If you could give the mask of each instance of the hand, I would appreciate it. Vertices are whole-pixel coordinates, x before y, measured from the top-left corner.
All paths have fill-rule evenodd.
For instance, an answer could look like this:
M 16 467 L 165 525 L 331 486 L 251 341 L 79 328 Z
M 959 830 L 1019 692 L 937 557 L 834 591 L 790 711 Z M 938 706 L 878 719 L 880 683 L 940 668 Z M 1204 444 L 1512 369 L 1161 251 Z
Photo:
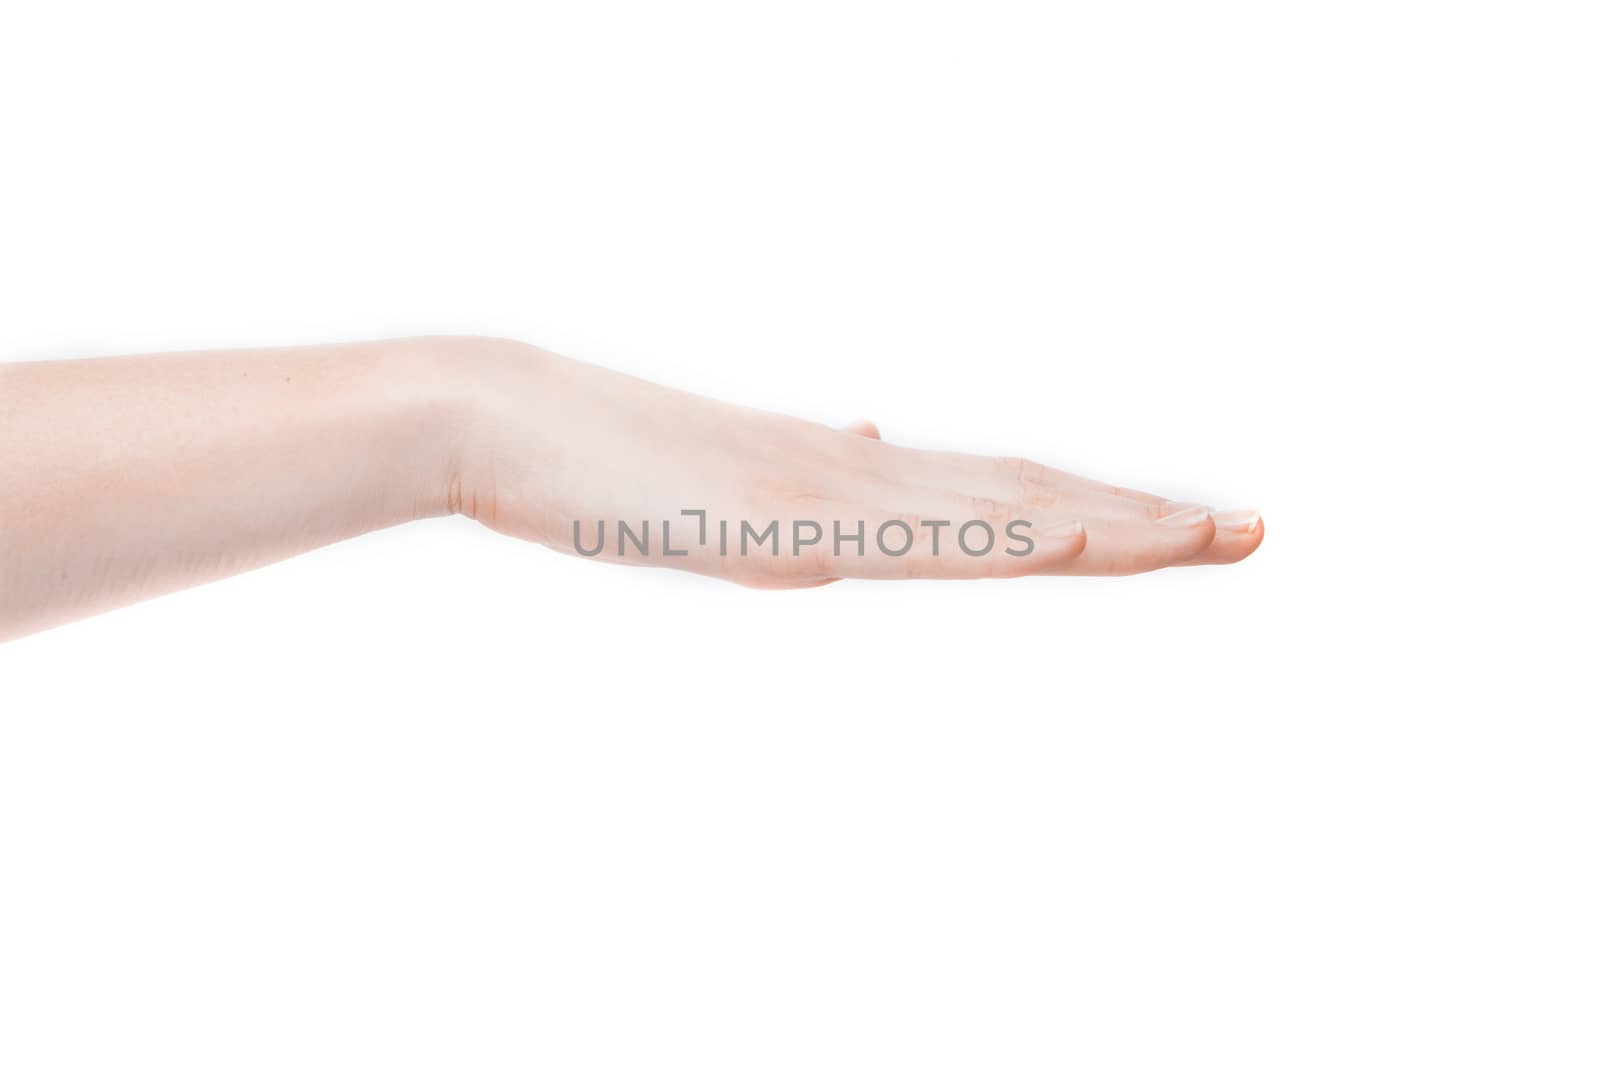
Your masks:
M 843 578 L 967 578 L 1042 575 L 1125 575 L 1174 565 L 1237 562 L 1259 546 L 1265 529 L 1255 512 L 1212 513 L 1210 509 L 1086 479 L 1028 461 L 927 451 L 886 444 L 869 423 L 838 430 L 805 421 L 724 404 L 559 357 L 512 341 L 449 341 L 472 368 L 475 385 L 448 500 L 451 509 L 466 512 L 502 532 L 611 562 L 672 566 L 763 588 L 807 588 Z
M 885 444 L 867 424 L 845 431 L 716 402 L 557 357 L 515 342 L 468 338 L 425 338 L 345 345 L 0 365 L 0 640 L 265 564 L 383 526 L 448 512 L 465 512 L 504 532 L 610 562 L 673 566 L 764 588 L 806 588 L 844 578 L 960 578 L 1133 573 L 1176 564 L 1237 562 L 1256 548 L 1265 532 L 1256 513 L 1221 513 L 1091 481 L 1028 462 L 924 451 Z

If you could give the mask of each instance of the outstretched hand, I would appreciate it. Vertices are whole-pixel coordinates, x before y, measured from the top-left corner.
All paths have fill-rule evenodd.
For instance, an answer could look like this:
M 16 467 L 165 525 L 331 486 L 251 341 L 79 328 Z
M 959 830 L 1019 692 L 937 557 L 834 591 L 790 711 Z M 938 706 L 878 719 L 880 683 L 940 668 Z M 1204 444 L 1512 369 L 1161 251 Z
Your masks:
M 483 384 L 451 502 L 498 530 L 612 562 L 673 566 L 764 588 L 805 588 L 844 578 L 978 578 L 1035 575 L 1127 575 L 1175 565 L 1233 563 L 1251 554 L 1265 530 L 1256 512 L 1223 512 L 1087 479 L 1025 460 L 919 450 L 883 442 L 876 427 L 863 421 L 841 431 L 805 421 L 724 404 L 513 344 L 490 345 L 476 377 Z
M 469 514 L 497 530 L 600 560 L 681 568 L 762 588 L 802 588 L 846 578 L 973 578 L 1036 575 L 1124 575 L 1184 563 L 1233 563 L 1254 551 L 1265 532 L 1255 512 L 1223 513 L 1093 481 L 1027 461 L 926 451 L 885 443 L 868 423 L 841 430 L 710 400 L 565 359 L 516 342 L 474 338 L 424 338 L 364 344 L 0 365 L 0 640 L 220 577 L 388 525 L 452 512 Z

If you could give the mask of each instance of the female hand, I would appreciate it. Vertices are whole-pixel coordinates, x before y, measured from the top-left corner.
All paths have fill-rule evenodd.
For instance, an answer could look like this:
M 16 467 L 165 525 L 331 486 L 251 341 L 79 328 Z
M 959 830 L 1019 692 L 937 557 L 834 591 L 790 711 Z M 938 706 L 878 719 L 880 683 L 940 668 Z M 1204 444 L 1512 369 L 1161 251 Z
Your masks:
M 869 422 L 840 431 L 806 421 L 720 403 L 508 342 L 465 341 L 452 343 L 477 384 L 449 503 L 502 532 L 612 562 L 674 566 L 763 588 L 806 588 L 842 578 L 969 578 L 1038 575 L 1124 575 L 1180 564 L 1237 562 L 1258 547 L 1265 530 L 1255 512 L 1212 513 L 1210 509 L 1090 480 L 1025 460 L 928 451 L 884 443 Z
M 806 588 L 842 578 L 966 578 L 1032 575 L 1123 575 L 1177 564 L 1235 562 L 1256 549 L 1264 530 L 1255 513 L 1212 514 L 1208 509 L 1091 481 L 1026 461 L 923 451 L 884 443 L 867 424 L 844 431 L 713 401 L 568 360 L 515 342 L 475 338 L 424 338 L 350 345 L 0 365 L 0 639 L 223 576 L 383 526 L 449 512 L 466 512 L 499 531 L 602 560 L 677 567 L 762 588 Z

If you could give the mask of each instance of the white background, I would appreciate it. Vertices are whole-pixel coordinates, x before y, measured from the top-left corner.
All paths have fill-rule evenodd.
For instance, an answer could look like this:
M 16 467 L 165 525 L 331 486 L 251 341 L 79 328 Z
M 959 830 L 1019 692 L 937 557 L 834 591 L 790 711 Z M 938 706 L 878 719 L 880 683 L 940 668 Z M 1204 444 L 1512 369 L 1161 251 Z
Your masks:
M 0 646 L 0 1062 L 34 1064 L 1593 1064 L 1600 1055 L 1596 759 L 1593 373 L 1600 283 L 1597 38 L 1590 4 L 1382 2 L 1330 4 L 14 4 L 0 26 L 0 359 L 29 359 L 456 332 L 509 335 L 675 385 L 837 424 L 868 416 L 902 442 L 1019 455 L 1182 498 L 1264 509 L 1267 543 L 1244 565 L 1111 580 L 845 586 L 780 595 L 562 557 L 451 518 L 371 535 L 266 570 Z

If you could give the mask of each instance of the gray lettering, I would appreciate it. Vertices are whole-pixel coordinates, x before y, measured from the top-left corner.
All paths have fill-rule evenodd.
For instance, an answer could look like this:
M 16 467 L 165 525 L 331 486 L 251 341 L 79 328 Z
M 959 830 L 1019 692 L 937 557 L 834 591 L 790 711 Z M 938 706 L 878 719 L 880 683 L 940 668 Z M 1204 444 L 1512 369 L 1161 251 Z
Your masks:
M 958 532 L 958 542 L 962 551 L 969 556 L 980 556 L 985 555 L 993 549 L 995 541 L 995 534 L 993 529 L 985 520 L 971 520 L 961 526 Z M 983 529 L 987 537 L 987 542 L 981 550 L 973 551 L 967 544 L 967 531 L 975 526 Z

